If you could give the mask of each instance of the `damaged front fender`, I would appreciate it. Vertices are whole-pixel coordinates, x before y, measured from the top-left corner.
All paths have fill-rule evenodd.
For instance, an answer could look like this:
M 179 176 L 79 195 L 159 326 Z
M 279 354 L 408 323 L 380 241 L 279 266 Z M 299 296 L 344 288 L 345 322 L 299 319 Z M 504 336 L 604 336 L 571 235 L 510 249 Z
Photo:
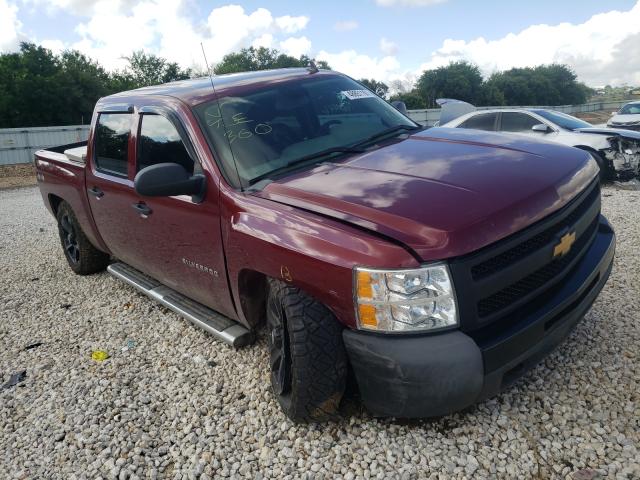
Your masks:
M 599 152 L 610 164 L 613 170 L 613 175 L 615 180 L 626 181 L 640 176 L 640 132 L 602 128 L 585 128 L 578 131 L 585 133 L 606 135 L 610 147 L 601 149 Z

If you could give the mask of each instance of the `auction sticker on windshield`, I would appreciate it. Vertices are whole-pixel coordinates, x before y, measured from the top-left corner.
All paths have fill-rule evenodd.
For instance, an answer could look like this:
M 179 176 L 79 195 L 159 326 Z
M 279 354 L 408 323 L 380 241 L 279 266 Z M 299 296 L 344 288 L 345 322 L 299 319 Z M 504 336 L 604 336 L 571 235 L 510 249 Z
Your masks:
M 374 98 L 375 94 L 368 90 L 360 89 L 356 90 L 347 90 L 341 92 L 345 97 L 351 100 L 354 100 L 366 98 Z

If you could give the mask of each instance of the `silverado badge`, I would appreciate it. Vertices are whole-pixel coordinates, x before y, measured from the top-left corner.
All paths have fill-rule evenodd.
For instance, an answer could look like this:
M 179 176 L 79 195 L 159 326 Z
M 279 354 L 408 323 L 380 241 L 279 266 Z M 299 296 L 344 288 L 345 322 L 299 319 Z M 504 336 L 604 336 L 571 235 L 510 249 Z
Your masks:
M 554 258 L 563 256 L 569 252 L 574 242 L 575 242 L 576 236 L 575 232 L 568 232 L 560 238 L 559 242 L 555 245 L 553 254 Z

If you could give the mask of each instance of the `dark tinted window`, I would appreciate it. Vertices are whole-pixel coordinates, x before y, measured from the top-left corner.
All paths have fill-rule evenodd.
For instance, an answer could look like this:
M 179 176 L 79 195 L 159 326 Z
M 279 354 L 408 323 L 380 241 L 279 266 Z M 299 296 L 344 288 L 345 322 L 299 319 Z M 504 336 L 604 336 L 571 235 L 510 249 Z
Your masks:
M 503 112 L 501 120 L 501 131 L 514 132 L 527 132 L 531 131 L 532 127 L 542 123 L 537 119 L 527 114 L 512 112 Z
M 116 114 L 100 114 L 96 127 L 95 136 L 96 163 L 98 170 L 111 174 L 127 177 L 128 147 L 130 128 L 131 114 L 126 114 L 118 113 Z
M 149 166 L 160 163 L 177 163 L 183 166 L 188 172 L 193 173 L 194 169 L 194 163 L 187 151 L 175 127 L 167 118 L 157 115 L 146 114 L 141 117 L 140 137 L 138 149 L 137 171 Z
M 486 114 L 480 114 L 473 116 L 461 124 L 459 128 L 475 129 L 482 130 L 494 130 L 495 121 L 497 116 L 497 113 L 488 113 Z

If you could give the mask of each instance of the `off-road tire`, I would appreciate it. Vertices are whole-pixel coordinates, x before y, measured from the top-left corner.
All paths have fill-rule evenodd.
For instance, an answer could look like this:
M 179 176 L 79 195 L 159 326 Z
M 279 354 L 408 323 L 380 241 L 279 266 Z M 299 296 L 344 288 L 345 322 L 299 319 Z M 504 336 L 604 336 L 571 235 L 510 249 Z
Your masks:
M 58 223 L 58 230 L 65 257 L 70 267 L 76 274 L 83 275 L 87 275 L 102 271 L 108 266 L 110 259 L 109 255 L 95 248 L 89 241 L 82 230 L 73 211 L 68 203 L 64 202 L 60 203 L 56 212 L 56 216 Z
M 277 280 L 269 280 L 270 289 L 267 305 L 267 330 L 270 355 L 270 367 L 272 388 L 283 411 L 292 420 L 297 422 L 316 421 L 324 421 L 335 417 L 345 389 L 348 369 L 348 361 L 342 338 L 342 327 L 329 309 L 297 288 Z M 284 374 L 280 369 L 281 364 L 288 368 Z M 280 364 L 277 360 L 279 348 L 281 352 Z

